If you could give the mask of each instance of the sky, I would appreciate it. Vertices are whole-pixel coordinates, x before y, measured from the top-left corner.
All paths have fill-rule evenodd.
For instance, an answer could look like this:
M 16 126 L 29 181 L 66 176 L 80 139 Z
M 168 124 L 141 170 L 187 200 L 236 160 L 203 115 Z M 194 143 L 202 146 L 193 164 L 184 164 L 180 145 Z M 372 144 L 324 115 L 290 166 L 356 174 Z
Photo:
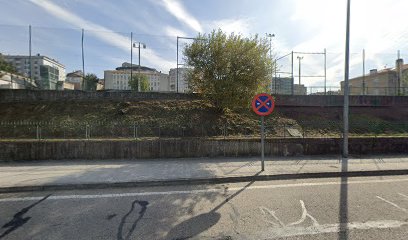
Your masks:
M 81 34 L 84 29 L 84 41 L 85 73 L 96 73 L 102 79 L 104 70 L 111 70 L 132 59 L 134 64 L 138 64 L 139 48 L 134 48 L 131 52 L 131 42 L 140 42 L 146 44 L 146 49 L 140 49 L 140 57 L 141 65 L 154 68 L 165 73 L 177 66 L 177 37 L 195 37 L 200 33 L 208 33 L 215 29 L 220 29 L 229 33 L 241 34 L 247 37 L 259 36 L 265 38 L 267 33 L 276 35 L 271 40 L 274 56 L 281 59 L 277 61 L 278 76 L 287 76 L 291 69 L 291 52 L 320 53 L 327 51 L 327 86 L 338 87 L 340 81 L 344 79 L 346 0 L 189 0 L 22 0 L 0 0 L 0 53 L 5 54 L 29 55 L 29 25 L 32 25 L 32 53 L 44 55 L 55 59 L 66 66 L 66 72 L 82 69 Z M 408 0 L 351 0 L 350 65 L 350 75 L 354 78 L 363 74 L 363 49 L 365 49 L 365 71 L 394 67 L 398 50 L 403 58 L 408 54 L 408 22 L 404 17 L 408 8 Z M 302 54 L 294 53 L 294 65 L 295 81 L 298 81 L 299 62 L 297 56 L 301 57 L 301 82 L 307 86 L 324 86 L 324 54 Z M 182 48 L 192 40 L 179 39 L 179 64 L 183 64 Z

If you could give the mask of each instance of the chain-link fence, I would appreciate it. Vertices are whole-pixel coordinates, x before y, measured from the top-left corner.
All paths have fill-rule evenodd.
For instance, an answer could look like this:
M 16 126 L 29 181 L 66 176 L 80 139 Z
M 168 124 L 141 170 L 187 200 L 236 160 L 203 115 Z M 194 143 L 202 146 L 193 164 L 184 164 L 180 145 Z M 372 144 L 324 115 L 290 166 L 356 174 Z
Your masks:
M 254 128 L 249 126 L 241 125 L 222 124 L 218 125 L 208 125 L 204 124 L 180 126 L 139 124 L 135 122 L 74 122 L 61 124 L 50 122 L 35 122 L 14 121 L 10 122 L 0 122 L 0 139 L 6 140 L 15 139 L 46 139 L 50 140 L 55 139 L 132 139 L 155 138 L 260 138 L 260 128 Z M 335 138 L 342 137 L 342 132 L 343 126 L 341 121 L 330 121 L 318 122 L 304 121 L 301 122 L 270 124 L 265 125 L 266 138 Z M 408 136 L 408 123 L 404 122 L 388 122 L 378 121 L 366 122 L 352 121 L 350 124 L 350 136 L 360 137 L 369 136 Z

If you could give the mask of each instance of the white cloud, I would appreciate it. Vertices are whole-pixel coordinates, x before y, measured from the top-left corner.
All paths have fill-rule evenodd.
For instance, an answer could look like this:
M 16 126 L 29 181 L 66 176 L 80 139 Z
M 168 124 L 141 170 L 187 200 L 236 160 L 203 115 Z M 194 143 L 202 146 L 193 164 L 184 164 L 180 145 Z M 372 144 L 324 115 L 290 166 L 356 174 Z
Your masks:
M 162 0 L 162 6 L 164 6 L 166 10 L 181 22 L 197 32 L 203 32 L 203 29 L 201 25 L 198 20 L 189 13 L 181 3 L 177 0 Z
M 166 25 L 165 30 L 166 35 L 173 36 L 187 36 L 187 34 L 181 30 L 175 28 L 171 26 L 167 26 Z
M 130 47 L 130 39 L 120 34 L 113 32 L 109 29 L 102 26 L 86 20 L 72 13 L 49 1 L 43 0 L 30 0 L 31 2 L 47 11 L 50 14 L 68 23 L 80 28 L 89 29 L 94 30 L 88 33 L 91 34 L 103 41 L 124 51 L 129 53 Z M 167 71 L 176 64 L 158 56 L 156 52 L 150 49 L 144 49 L 146 54 L 142 54 L 141 58 L 155 67 L 164 71 Z
M 404 42 L 408 37 L 408 23 L 404 18 L 406 9 L 408 9 L 408 2 L 403 0 L 394 0 L 385 2 L 380 0 L 360 0 L 351 2 L 351 15 L 350 48 L 352 53 L 356 52 L 359 54 L 350 54 L 350 74 L 357 76 L 362 75 L 362 49 L 366 49 L 366 69 L 374 67 L 381 68 L 388 63 L 388 67 L 392 67 L 396 57 L 397 49 L 403 48 L 408 51 Z M 289 19 L 299 26 L 298 30 L 299 34 L 295 32 L 291 37 L 298 43 L 292 48 L 296 51 L 320 51 L 327 47 L 329 52 L 336 52 L 337 57 L 333 59 L 328 60 L 328 80 L 333 83 L 344 79 L 345 24 L 346 26 L 346 1 L 335 0 L 331 1 L 323 0 L 310 0 L 308 1 L 296 1 L 294 14 Z M 310 61 L 305 57 L 303 63 L 315 71 L 314 74 L 318 75 L 322 72 L 318 70 L 321 66 L 320 62 Z M 306 82 L 311 85 L 321 80 L 311 79 Z M 367 66 L 367 62 L 375 65 Z M 391 54 L 393 51 L 395 55 Z
M 250 33 L 251 24 L 251 20 L 247 18 L 240 18 L 238 19 L 224 19 L 213 21 L 210 22 L 206 24 L 206 29 L 209 33 L 210 32 L 215 29 L 220 29 L 225 32 L 228 33 L 234 33 L 238 34 L 249 35 Z

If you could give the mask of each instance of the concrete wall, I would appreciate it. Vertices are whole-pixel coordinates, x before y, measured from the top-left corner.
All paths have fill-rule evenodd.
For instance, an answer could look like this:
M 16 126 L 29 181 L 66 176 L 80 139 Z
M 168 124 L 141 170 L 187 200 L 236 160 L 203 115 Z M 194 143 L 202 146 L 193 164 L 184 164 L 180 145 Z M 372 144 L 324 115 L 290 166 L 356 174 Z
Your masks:
M 199 98 L 193 94 L 173 93 L 160 93 L 154 92 L 142 93 L 138 93 L 130 91 L 100 91 L 94 92 L 72 91 L 58 91 L 36 90 L 12 90 L 6 89 L 4 90 L 0 90 L 0 103 L 44 101 L 126 101 L 149 100 L 195 99 Z M 276 106 L 297 106 L 301 107 L 330 106 L 338 107 L 343 106 L 343 96 L 337 95 L 324 96 L 320 95 L 293 96 L 289 95 L 275 95 L 276 102 Z M 358 107 L 362 106 L 395 107 L 408 107 L 408 96 L 350 96 L 350 106 Z
M 260 156 L 260 141 L 255 139 L 221 140 L 184 139 L 180 140 L 127 141 L 44 141 L 38 142 L 34 141 L 0 142 L 0 161 L 26 160 L 69 159 L 136 159 L 157 158 L 202 157 L 212 157 L 227 156 L 231 157 L 240 156 Z M 341 154 L 342 143 L 342 139 L 335 138 L 331 139 L 303 138 L 305 139 L 267 139 L 265 146 L 265 156 L 288 156 L 330 154 Z M 350 154 L 375 154 L 408 153 L 408 138 L 350 138 Z
M 121 101 L 144 100 L 155 100 L 178 99 L 193 99 L 196 97 L 193 95 L 186 94 L 168 93 L 162 93 L 152 92 L 140 93 L 129 91 L 99 91 L 95 92 L 73 91 L 61 91 L 39 90 L 10 90 L 0 90 L 0 103 L 21 102 L 50 101 Z
M 328 96 L 320 95 L 293 96 L 287 95 L 279 95 L 275 97 L 276 106 L 289 106 L 314 107 L 318 106 L 337 107 L 342 107 L 343 105 L 344 97 L 340 95 L 326 95 Z M 396 106 L 404 107 L 408 107 L 408 96 L 350 96 L 349 101 L 351 107 L 373 107 L 371 106 L 380 107 L 398 107 Z

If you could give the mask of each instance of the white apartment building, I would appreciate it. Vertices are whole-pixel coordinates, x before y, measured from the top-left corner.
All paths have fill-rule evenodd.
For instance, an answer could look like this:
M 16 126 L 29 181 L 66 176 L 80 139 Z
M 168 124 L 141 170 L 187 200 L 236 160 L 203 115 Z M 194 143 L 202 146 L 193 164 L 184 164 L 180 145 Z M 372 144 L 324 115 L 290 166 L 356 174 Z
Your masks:
M 82 88 L 83 72 L 80 70 L 78 70 L 67 74 L 66 76 L 66 80 L 65 81 L 74 85 L 74 90 L 82 90 Z
M 123 63 L 121 67 L 116 68 L 116 70 L 108 70 L 104 71 L 105 86 L 105 90 L 132 90 L 128 83 L 131 77 L 131 67 L 129 63 Z M 168 75 L 157 71 L 158 70 L 142 66 L 140 68 L 140 73 L 146 75 L 149 81 L 149 90 L 155 92 L 159 92 L 168 91 Z M 138 74 L 139 70 L 137 65 L 133 65 L 133 73 L 134 75 Z
M 175 69 L 170 69 L 169 76 L 169 91 L 183 93 L 190 91 L 187 80 L 187 75 L 186 75 L 189 69 L 187 68 L 178 68 L 178 84 L 177 81 L 177 68 L 173 68 Z M 178 86 L 178 90 L 177 92 L 177 88 Z
M 40 89 L 56 90 L 58 86 L 58 82 L 65 82 L 65 66 L 55 60 L 48 57 L 38 54 L 33 56 L 11 55 L 3 55 L 4 59 L 15 67 L 18 73 L 23 76 L 27 77 L 31 76 Z

